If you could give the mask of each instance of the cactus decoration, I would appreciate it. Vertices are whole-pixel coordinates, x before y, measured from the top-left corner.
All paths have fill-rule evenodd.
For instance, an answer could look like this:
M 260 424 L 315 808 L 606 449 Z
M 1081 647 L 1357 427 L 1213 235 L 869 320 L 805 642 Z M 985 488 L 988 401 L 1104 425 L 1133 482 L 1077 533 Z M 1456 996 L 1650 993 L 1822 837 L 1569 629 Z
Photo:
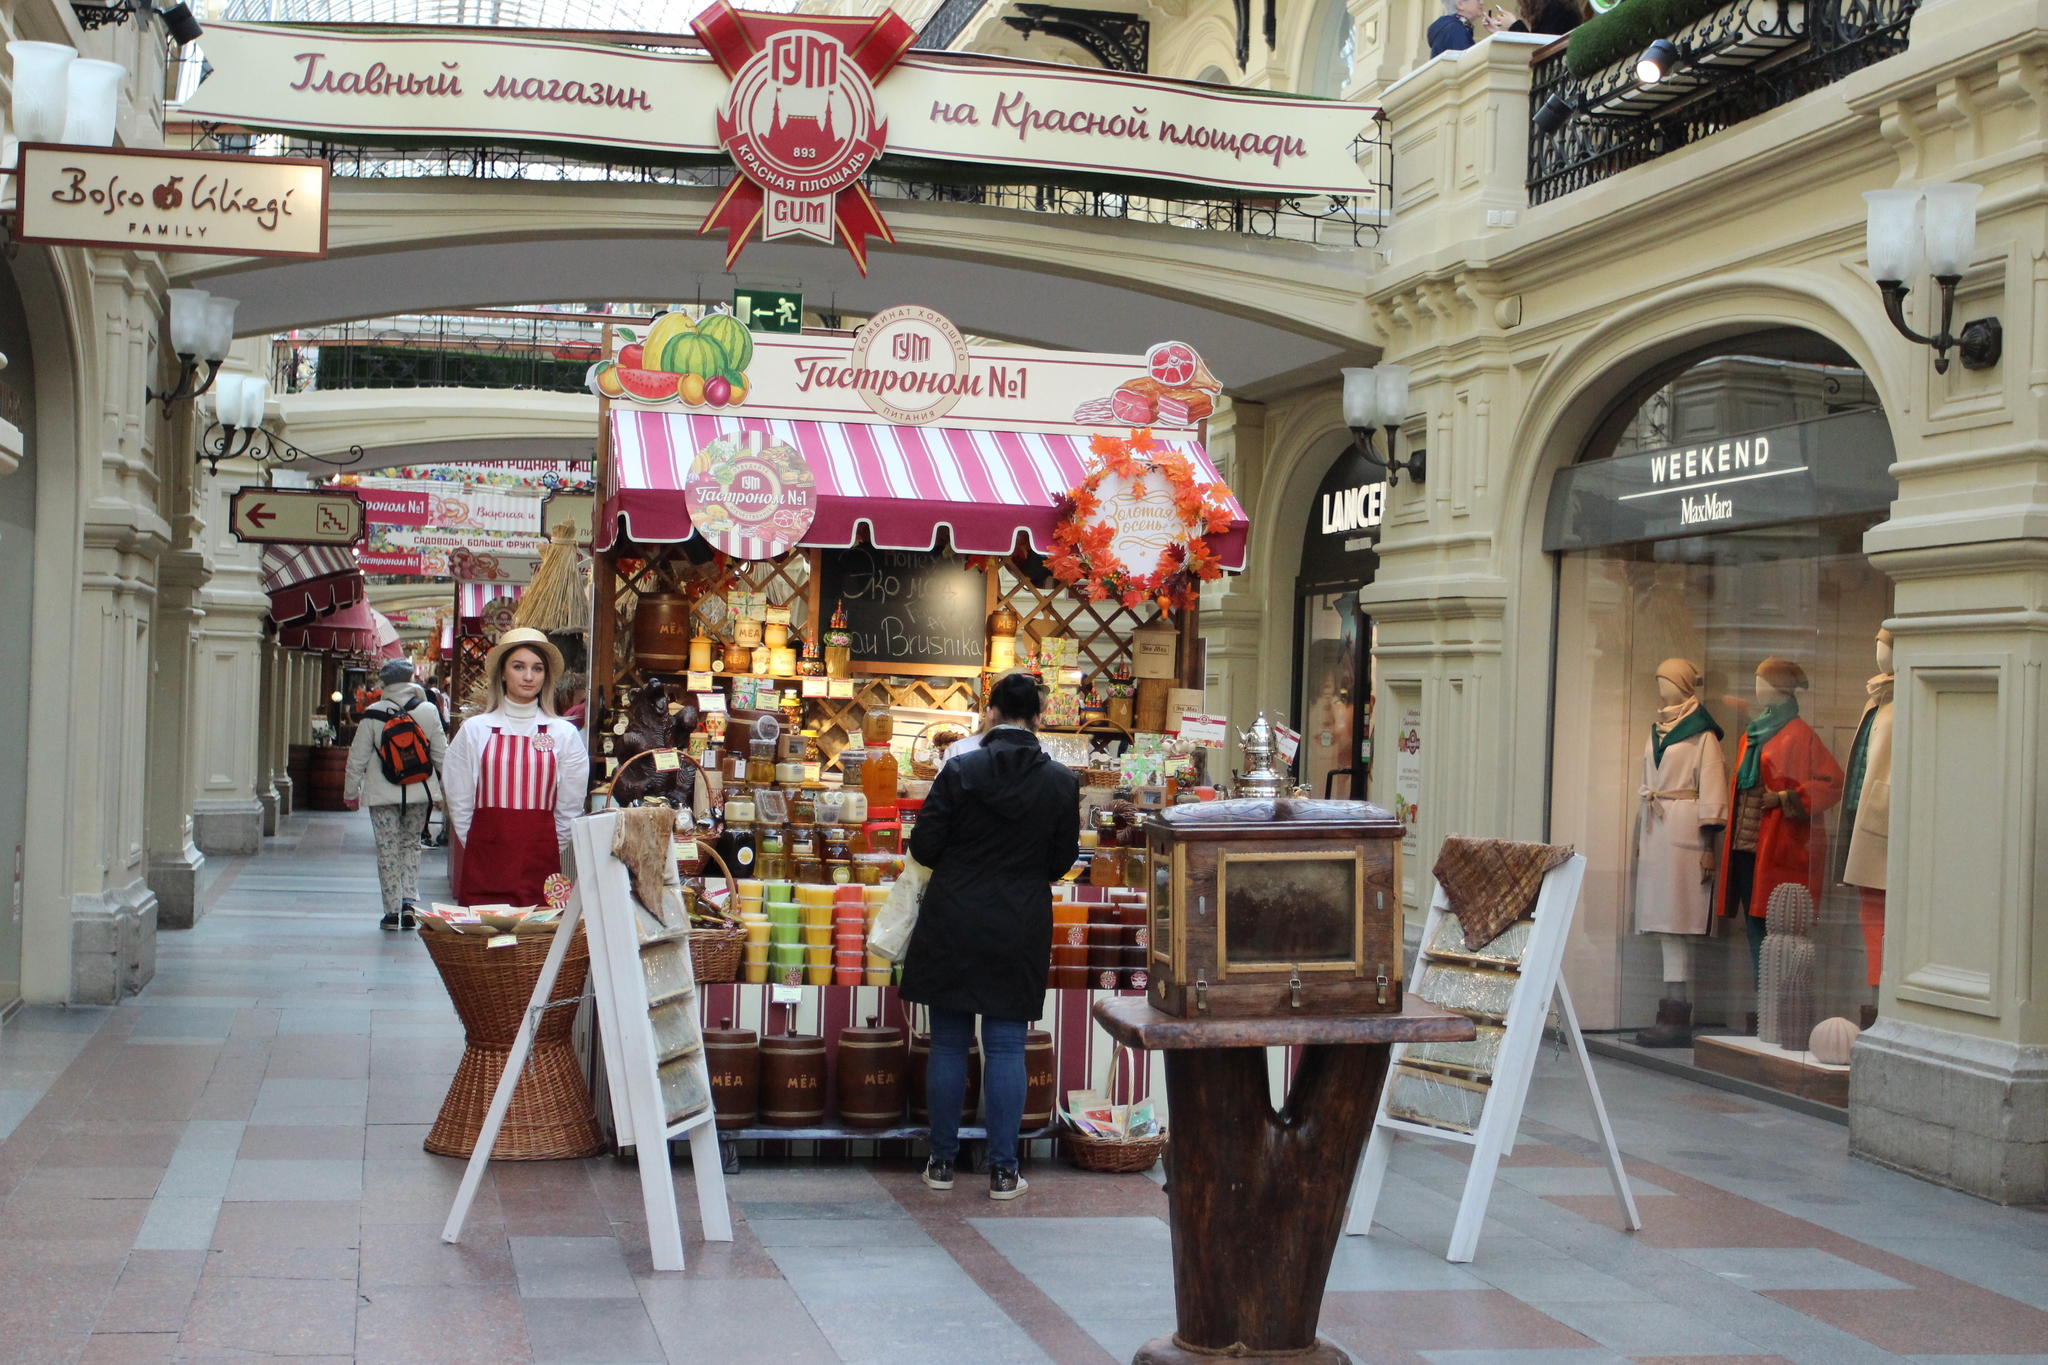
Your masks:
M 1759 1040 L 1797 1051 L 1805 1049 L 1818 1018 L 1815 985 L 1815 947 L 1810 937 L 1816 922 L 1816 907 L 1808 888 L 1797 883 L 1785 883 L 1773 890 L 1767 908 L 1767 935 L 1762 945 L 1758 1000 Z

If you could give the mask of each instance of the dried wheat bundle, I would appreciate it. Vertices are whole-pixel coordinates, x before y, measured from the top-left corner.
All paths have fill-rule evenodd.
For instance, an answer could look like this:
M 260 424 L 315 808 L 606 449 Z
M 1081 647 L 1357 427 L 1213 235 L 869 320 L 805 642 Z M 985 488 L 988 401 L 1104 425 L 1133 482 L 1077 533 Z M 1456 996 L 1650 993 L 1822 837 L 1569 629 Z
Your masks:
M 550 543 L 544 550 L 532 580 L 518 602 L 513 619 L 514 626 L 532 627 L 546 632 L 587 631 L 589 624 L 589 589 L 580 565 L 573 524 L 565 522 L 552 528 Z

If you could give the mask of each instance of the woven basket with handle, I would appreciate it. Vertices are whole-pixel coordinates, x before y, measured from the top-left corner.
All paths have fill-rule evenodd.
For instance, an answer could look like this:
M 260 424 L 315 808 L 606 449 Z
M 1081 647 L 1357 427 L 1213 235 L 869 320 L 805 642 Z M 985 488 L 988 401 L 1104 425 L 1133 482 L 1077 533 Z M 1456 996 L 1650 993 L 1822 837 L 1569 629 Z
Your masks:
M 746 935 L 744 924 L 727 928 L 693 928 L 688 938 L 696 980 L 702 985 L 734 982 L 740 979 Z M 718 864 L 729 889 L 738 884 L 725 861 L 710 844 L 700 839 L 697 843 L 699 848 Z
M 1165 1151 L 1168 1138 L 1163 1130 L 1141 1137 L 1126 1139 L 1097 1136 L 1067 1125 L 1061 1132 L 1069 1159 L 1080 1169 L 1100 1173 L 1140 1173 L 1150 1170 Z M 1114 1101 L 1117 1063 L 1131 1052 L 1120 1044 L 1112 1055 L 1104 1091 Z M 1128 1102 L 1135 1102 L 1136 1078 L 1132 1068 L 1126 1068 Z

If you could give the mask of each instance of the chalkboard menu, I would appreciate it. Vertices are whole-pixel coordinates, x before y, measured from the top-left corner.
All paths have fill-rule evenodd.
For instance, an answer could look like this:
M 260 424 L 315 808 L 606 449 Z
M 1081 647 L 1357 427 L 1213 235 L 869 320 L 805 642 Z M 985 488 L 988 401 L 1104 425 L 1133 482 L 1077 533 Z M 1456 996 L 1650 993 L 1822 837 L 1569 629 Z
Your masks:
M 845 550 L 825 550 L 822 555 L 821 614 L 828 623 L 836 604 L 844 603 L 847 627 L 852 637 L 851 670 L 858 673 L 936 676 L 972 676 L 982 671 L 987 612 L 984 572 L 968 568 L 964 559 L 927 552 L 895 551 L 859 547 Z

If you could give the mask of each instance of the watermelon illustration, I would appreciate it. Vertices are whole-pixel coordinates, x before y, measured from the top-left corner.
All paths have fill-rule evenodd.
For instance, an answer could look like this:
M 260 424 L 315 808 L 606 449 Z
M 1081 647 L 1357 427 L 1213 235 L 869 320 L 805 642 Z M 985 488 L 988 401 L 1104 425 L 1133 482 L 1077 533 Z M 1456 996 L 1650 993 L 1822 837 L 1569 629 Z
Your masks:
M 658 368 L 666 348 L 675 337 L 694 333 L 695 326 L 686 314 L 678 310 L 665 313 L 655 321 L 641 341 L 643 357 L 642 364 Z M 625 338 L 630 342 L 634 339 L 629 335 Z
M 727 358 L 721 346 L 709 337 L 695 332 L 677 335 L 668 341 L 661 354 L 660 368 L 672 374 L 697 374 L 708 378 L 718 375 L 727 368 Z
M 714 341 L 723 349 L 729 363 L 724 369 L 735 372 L 743 372 L 751 362 L 754 346 L 749 330 L 730 314 L 713 314 L 704 318 L 697 326 L 697 333 Z
M 642 402 L 655 403 L 671 401 L 677 397 L 679 377 L 670 373 L 620 367 L 611 373 L 628 396 Z

